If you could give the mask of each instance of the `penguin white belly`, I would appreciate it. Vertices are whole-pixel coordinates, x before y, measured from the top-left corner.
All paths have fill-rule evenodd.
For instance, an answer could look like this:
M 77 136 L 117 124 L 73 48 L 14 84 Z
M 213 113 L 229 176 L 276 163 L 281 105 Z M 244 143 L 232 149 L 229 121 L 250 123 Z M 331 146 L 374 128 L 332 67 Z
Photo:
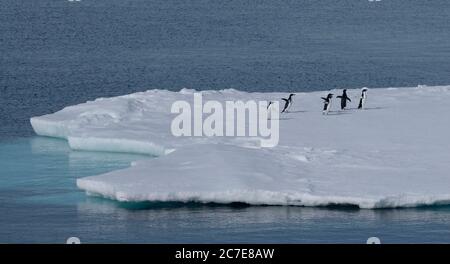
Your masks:
M 270 120 L 272 116 L 273 109 L 272 105 L 270 105 L 267 110 L 267 118 Z
M 331 109 L 331 107 L 332 101 L 330 100 L 327 106 L 326 110 L 326 114 L 328 114 L 328 113 Z
M 286 111 L 290 111 L 291 105 L 292 107 L 292 102 L 290 102 L 292 101 L 288 102 L 288 107 L 287 105 Z
M 330 112 L 331 106 L 331 102 L 330 100 L 327 104 L 326 102 L 324 108 L 323 112 L 324 116 L 326 114 L 328 114 L 329 110 Z

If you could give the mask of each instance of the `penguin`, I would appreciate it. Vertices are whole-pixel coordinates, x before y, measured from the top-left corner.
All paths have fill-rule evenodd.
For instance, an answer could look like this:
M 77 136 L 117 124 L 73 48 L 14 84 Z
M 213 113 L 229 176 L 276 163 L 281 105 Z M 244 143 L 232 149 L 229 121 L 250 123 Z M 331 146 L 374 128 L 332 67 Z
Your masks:
M 341 110 L 344 110 L 346 108 L 347 104 L 347 99 L 350 103 L 351 101 L 351 100 L 347 95 L 347 89 L 344 89 L 342 94 L 343 95 L 339 96 L 336 97 L 341 99 Z
M 288 111 L 292 104 L 292 97 L 296 95 L 291 93 L 288 98 L 289 99 L 283 98 L 282 99 L 284 102 L 285 100 L 285 105 L 282 111 L 281 112 L 281 113 L 288 112 Z
M 367 96 L 366 91 L 367 93 L 367 88 L 363 88 L 361 93 L 360 101 L 359 102 L 358 109 L 364 109 L 365 105 L 365 103 Z
M 330 112 L 331 107 L 331 103 L 333 95 L 332 93 L 329 93 L 325 99 L 325 97 L 321 97 L 324 101 L 323 114 L 328 114 L 329 110 Z
M 273 101 L 269 101 L 267 108 L 267 116 L 270 121 L 272 114 L 273 110 L 274 110 L 272 106 L 273 106 Z

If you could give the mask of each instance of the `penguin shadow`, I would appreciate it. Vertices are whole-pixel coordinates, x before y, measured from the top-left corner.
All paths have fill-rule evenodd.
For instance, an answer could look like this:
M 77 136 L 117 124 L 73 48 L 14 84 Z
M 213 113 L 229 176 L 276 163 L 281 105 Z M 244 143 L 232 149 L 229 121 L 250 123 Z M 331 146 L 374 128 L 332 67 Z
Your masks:
M 309 111 L 302 110 L 298 110 L 296 111 L 290 111 L 286 113 L 305 113 Z
M 355 107 L 353 108 L 348 108 L 348 110 L 359 110 L 357 111 L 362 110 L 379 110 L 387 108 L 385 107 L 369 107 L 361 109 L 359 109 Z
M 384 109 L 387 107 L 369 107 L 367 108 L 362 109 L 364 110 L 377 110 Z
M 351 114 L 351 112 L 347 111 L 331 111 L 326 115 L 342 115 Z
M 295 118 L 286 117 L 282 117 L 277 119 L 275 118 L 271 118 L 267 120 L 291 120 Z

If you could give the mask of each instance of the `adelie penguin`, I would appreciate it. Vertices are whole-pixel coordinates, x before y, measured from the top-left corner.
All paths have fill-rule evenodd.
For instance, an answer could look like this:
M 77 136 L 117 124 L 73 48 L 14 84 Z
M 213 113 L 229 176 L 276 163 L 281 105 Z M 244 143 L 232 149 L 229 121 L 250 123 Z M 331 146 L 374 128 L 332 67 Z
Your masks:
M 268 119 L 271 119 L 273 110 L 273 105 L 274 105 L 273 101 L 269 101 L 267 108 L 267 115 Z
M 363 88 L 361 91 L 361 95 L 358 107 L 358 109 L 364 109 L 367 96 L 367 88 Z
M 332 93 L 329 93 L 325 99 L 325 97 L 321 97 L 324 101 L 323 114 L 328 114 L 329 110 L 330 112 L 331 107 L 331 103 L 333 95 Z
M 289 99 L 283 98 L 281 99 L 286 102 L 285 103 L 283 110 L 282 109 L 281 113 L 288 112 L 288 111 L 290 108 L 292 104 L 293 99 L 291 98 L 296 95 L 294 94 L 290 94 L 288 98 Z
M 347 101 L 351 102 L 351 100 L 347 95 L 347 89 L 344 89 L 342 94 L 343 95 L 339 96 L 336 97 L 341 99 L 341 110 L 344 110 L 345 109 L 347 105 Z

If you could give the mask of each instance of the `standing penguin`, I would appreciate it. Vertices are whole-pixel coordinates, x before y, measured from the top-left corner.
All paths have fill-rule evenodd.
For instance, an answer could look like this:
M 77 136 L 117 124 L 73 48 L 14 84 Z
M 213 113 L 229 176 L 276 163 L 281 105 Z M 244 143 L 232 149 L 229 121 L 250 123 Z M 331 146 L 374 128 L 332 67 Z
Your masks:
M 287 100 L 286 98 L 281 98 L 284 102 L 285 100 L 285 105 L 282 111 L 281 112 L 281 113 L 288 112 L 288 111 L 290 108 L 292 104 L 292 97 L 296 95 L 294 94 L 290 94 Z
M 331 107 L 331 103 L 333 95 L 332 93 L 329 93 L 326 98 L 322 97 L 321 97 L 324 101 L 323 114 L 328 114 L 329 110 L 330 112 Z
M 269 104 L 267 106 L 267 119 L 271 119 L 272 117 L 272 110 L 273 102 L 271 101 L 269 101 Z
M 341 110 L 344 110 L 346 108 L 347 104 L 347 99 L 350 103 L 351 101 L 351 100 L 347 95 L 347 89 L 345 89 L 344 88 L 343 93 L 341 96 L 337 96 L 337 98 L 341 98 Z
M 359 102 L 358 109 L 364 109 L 365 105 L 365 103 L 367 96 L 367 88 L 363 88 L 361 94 L 360 100 Z

